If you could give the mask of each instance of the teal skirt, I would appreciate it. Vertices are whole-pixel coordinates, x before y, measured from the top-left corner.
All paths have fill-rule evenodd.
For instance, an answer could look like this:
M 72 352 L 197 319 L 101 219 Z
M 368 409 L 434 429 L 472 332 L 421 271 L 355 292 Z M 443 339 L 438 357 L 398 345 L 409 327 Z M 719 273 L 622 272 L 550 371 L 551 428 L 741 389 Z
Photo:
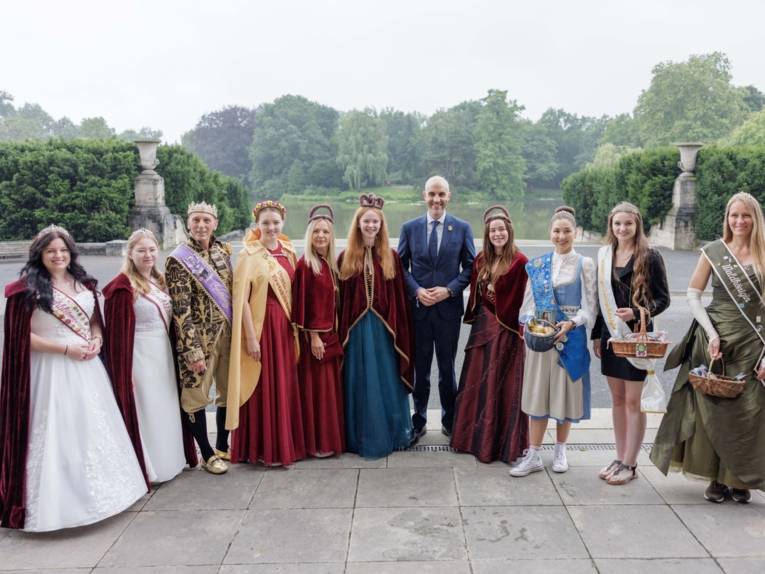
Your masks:
M 408 395 L 400 379 L 398 360 L 391 336 L 380 319 L 369 311 L 352 329 L 345 349 L 343 370 L 345 395 L 346 449 L 367 458 L 379 458 L 387 455 L 396 449 L 408 447 L 410 441 L 411 421 Z

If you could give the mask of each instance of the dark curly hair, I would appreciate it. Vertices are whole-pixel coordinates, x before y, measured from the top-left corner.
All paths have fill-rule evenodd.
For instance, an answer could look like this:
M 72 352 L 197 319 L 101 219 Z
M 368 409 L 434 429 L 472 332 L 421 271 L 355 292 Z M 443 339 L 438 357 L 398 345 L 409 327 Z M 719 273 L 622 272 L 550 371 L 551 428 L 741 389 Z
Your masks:
M 97 280 L 86 272 L 84 268 L 77 261 L 79 255 L 75 244 L 70 235 L 60 230 L 52 230 L 34 239 L 30 247 L 28 260 L 20 272 L 21 277 L 26 278 L 26 288 L 28 301 L 30 305 L 36 306 L 49 313 L 52 311 L 53 291 L 51 276 L 42 259 L 44 251 L 51 242 L 56 239 L 62 239 L 70 253 L 70 262 L 67 269 L 76 281 L 91 288 L 95 288 Z

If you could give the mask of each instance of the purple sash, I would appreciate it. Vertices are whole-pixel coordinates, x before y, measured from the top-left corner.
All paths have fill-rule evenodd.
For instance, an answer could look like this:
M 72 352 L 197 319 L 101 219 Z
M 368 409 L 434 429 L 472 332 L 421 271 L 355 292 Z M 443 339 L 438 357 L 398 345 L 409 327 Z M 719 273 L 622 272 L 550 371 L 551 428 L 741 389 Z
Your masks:
M 170 256 L 178 260 L 189 272 L 196 281 L 200 284 L 223 314 L 230 324 L 232 320 L 232 301 L 231 294 L 220 277 L 212 267 L 205 261 L 187 244 L 181 244 L 172 252 Z

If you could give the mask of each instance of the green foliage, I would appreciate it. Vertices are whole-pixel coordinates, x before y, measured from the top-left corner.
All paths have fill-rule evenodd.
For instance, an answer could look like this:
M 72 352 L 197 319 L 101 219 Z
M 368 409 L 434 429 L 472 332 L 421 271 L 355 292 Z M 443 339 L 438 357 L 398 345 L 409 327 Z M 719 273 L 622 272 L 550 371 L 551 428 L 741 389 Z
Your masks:
M 629 114 L 620 114 L 607 121 L 605 128 L 601 137 L 600 143 L 633 148 L 641 147 L 641 141 L 637 121 Z
M 591 165 L 565 179 L 562 184 L 564 200 L 577 209 L 577 221 L 586 229 L 603 233 L 607 223 L 608 214 L 615 204 L 621 201 L 630 201 L 641 209 L 647 230 L 662 219 L 672 206 L 672 189 L 674 181 L 679 172 L 677 165 L 679 154 L 675 148 L 667 147 L 634 152 L 623 156 L 614 164 L 602 163 L 598 165 Z
M 249 148 L 252 144 L 255 125 L 255 110 L 238 106 L 229 106 L 219 110 L 203 115 L 194 128 L 182 135 L 182 142 L 185 147 L 202 159 L 208 167 L 239 180 L 244 183 L 248 182 L 252 168 Z
M 731 64 L 723 53 L 715 52 L 707 55 L 696 55 L 681 63 L 666 62 L 655 65 L 650 87 L 641 94 L 634 112 L 641 140 L 646 147 L 672 144 L 683 141 L 695 141 L 710 142 L 725 136 L 734 128 L 742 123 L 750 112 L 742 91 L 731 84 Z
M 358 191 L 363 187 L 382 184 L 385 178 L 388 160 L 387 151 L 387 136 L 384 122 L 378 118 L 374 110 L 369 109 L 362 111 L 354 110 L 343 115 L 340 119 L 340 125 L 336 136 L 338 148 L 337 153 L 337 161 L 339 166 L 343 171 L 343 178 L 350 189 Z
M 279 197 L 286 192 L 301 194 L 307 182 L 321 187 L 342 187 L 342 173 L 336 164 L 337 151 L 334 136 L 337 130 L 339 114 L 336 110 L 310 101 L 301 96 L 288 95 L 279 98 L 272 103 L 261 105 L 255 112 L 258 119 L 255 125 L 250 153 L 252 162 L 251 181 L 256 197 Z
M 762 111 L 765 106 L 765 95 L 756 87 L 752 85 L 748 85 L 740 88 L 743 96 L 744 102 L 749 110 L 753 112 L 757 112 Z
M 528 120 L 522 120 L 523 134 L 522 154 L 526 165 L 526 182 L 532 185 L 542 186 L 556 179 L 559 167 L 556 158 L 557 144 L 548 134 L 546 129 L 541 124 L 532 122 Z
M 381 111 L 379 117 L 385 125 L 388 144 L 387 149 L 388 160 L 387 179 L 394 183 L 414 183 L 424 176 L 424 156 L 423 127 L 425 123 L 425 117 L 417 113 L 406 113 L 388 108 Z
M 705 240 L 714 240 L 722 235 L 722 221 L 726 203 L 732 194 L 742 191 L 750 192 L 765 206 L 765 146 L 759 146 L 719 147 L 711 146 L 702 148 L 698 155 L 696 172 L 697 176 L 697 199 L 696 232 L 698 238 Z
M 474 135 L 477 118 L 482 106 L 480 101 L 467 101 L 446 110 L 439 110 L 428 119 L 423 130 L 425 176 L 439 174 L 443 176 L 455 187 L 475 188 L 477 184 L 475 144 Z
M 80 124 L 78 137 L 82 139 L 109 139 L 116 136 L 115 129 L 111 128 L 103 117 L 94 117 L 90 118 L 83 118 Z
M 522 138 L 522 127 L 518 117 L 519 113 L 522 109 L 515 101 L 507 99 L 507 91 L 489 90 L 488 95 L 482 100 L 483 106 L 477 117 L 475 131 L 476 167 L 481 189 L 487 192 L 493 197 L 503 200 L 519 200 L 523 198 L 525 187 L 524 179 L 526 164 L 521 152 Z
M 30 239 L 43 227 L 51 223 L 57 223 L 67 228 L 78 241 L 107 241 L 129 235 L 128 214 L 133 202 L 133 182 L 139 171 L 138 150 L 133 144 L 113 138 L 106 140 L 51 140 L 43 142 L 0 143 L 0 240 Z M 168 204 L 173 212 L 183 215 L 189 202 L 203 199 L 217 203 L 221 216 L 221 232 L 246 226 L 249 219 L 249 207 L 245 188 L 241 183 L 209 170 L 194 156 L 180 146 L 160 146 L 157 153 L 161 163 L 157 170 L 165 179 Z
M 748 120 L 733 131 L 728 137 L 723 139 L 721 143 L 726 145 L 737 146 L 765 145 L 765 109 L 751 115 Z

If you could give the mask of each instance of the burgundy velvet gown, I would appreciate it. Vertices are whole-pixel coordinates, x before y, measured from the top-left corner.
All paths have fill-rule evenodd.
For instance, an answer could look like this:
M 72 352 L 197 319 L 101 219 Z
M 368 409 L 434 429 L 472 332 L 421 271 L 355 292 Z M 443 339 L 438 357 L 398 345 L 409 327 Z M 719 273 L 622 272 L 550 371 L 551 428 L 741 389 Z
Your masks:
M 317 275 L 303 257 L 297 262 L 293 284 L 292 320 L 300 330 L 300 354 L 298 367 L 306 450 L 308 455 L 325 454 L 339 454 L 345 451 L 342 383 L 340 368 L 342 351 L 337 334 L 336 307 L 337 294 L 335 277 L 326 260 L 322 259 L 321 272 Z M 318 361 L 311 352 L 311 332 L 318 332 L 325 346 L 325 357 Z
M 252 396 L 240 409 L 240 425 L 232 434 L 231 456 L 232 462 L 261 462 L 267 466 L 289 465 L 305 457 L 305 448 L 293 331 L 290 320 L 269 285 L 267 298 L 265 318 L 260 340 L 262 368 L 259 382 Z M 284 268 L 292 281 L 295 271 L 287 257 L 279 246 L 275 251 L 269 251 Z
M 522 456 L 524 449 L 528 448 L 528 416 L 521 411 L 521 395 L 523 380 L 525 349 L 518 322 L 518 317 L 523 298 L 527 277 L 524 267 L 527 261 L 526 256 L 518 252 L 508 271 L 498 278 L 492 291 L 487 283 L 478 281 L 478 275 L 484 263 L 483 253 L 479 254 L 472 271 L 470 297 L 465 316 L 465 323 L 472 323 L 456 399 L 454 423 L 451 444 L 456 450 L 471 453 L 481 461 L 487 463 L 498 460 L 508 463 Z

